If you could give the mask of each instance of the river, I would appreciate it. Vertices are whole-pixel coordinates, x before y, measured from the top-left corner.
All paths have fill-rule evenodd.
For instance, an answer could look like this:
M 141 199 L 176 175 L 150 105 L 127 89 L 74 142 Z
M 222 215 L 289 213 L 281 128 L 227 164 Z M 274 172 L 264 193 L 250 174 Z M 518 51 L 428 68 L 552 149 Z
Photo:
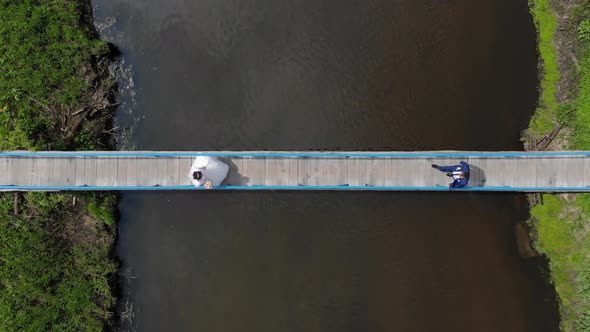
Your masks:
M 159 150 L 520 150 L 519 134 L 526 126 L 538 99 L 535 35 L 526 0 L 368 0 L 360 1 L 192 0 L 94 0 L 95 16 L 103 35 L 120 48 L 127 73 L 118 124 L 132 128 L 123 144 L 124 148 Z M 524 195 L 499 193 L 225 192 L 148 192 L 122 194 L 117 252 L 122 261 L 123 298 L 118 308 L 123 330 L 152 331 L 530 331 L 558 331 L 558 310 L 541 259 L 520 259 L 517 251 L 513 225 L 529 216 Z

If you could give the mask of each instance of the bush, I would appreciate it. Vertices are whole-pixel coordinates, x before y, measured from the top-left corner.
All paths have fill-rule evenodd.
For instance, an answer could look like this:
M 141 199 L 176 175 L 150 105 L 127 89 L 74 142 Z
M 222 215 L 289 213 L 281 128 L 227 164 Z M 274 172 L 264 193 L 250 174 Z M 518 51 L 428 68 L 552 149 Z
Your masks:
M 92 196 L 91 202 L 88 204 L 87 208 L 90 214 L 103 222 L 109 226 L 113 226 L 115 223 L 115 199 L 113 195 L 96 194 Z

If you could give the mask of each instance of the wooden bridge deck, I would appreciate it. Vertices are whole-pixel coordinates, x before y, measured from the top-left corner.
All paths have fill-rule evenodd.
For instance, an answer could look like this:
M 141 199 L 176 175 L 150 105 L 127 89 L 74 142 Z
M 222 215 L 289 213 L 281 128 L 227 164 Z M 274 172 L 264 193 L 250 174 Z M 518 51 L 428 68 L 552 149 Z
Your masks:
M 453 165 L 464 159 L 472 166 L 472 173 L 468 190 L 491 191 L 520 191 L 543 192 L 560 191 L 575 192 L 590 191 L 590 151 L 536 152 L 473 152 L 451 151 L 416 152 L 199 152 L 140 152 L 136 151 L 98 152 L 15 152 L 0 152 L 0 191 L 59 190 L 172 190 L 193 189 L 187 174 L 195 155 L 214 155 L 231 166 L 228 177 L 218 189 L 325 190 L 447 190 L 451 179 L 441 172 L 431 168 L 430 164 Z

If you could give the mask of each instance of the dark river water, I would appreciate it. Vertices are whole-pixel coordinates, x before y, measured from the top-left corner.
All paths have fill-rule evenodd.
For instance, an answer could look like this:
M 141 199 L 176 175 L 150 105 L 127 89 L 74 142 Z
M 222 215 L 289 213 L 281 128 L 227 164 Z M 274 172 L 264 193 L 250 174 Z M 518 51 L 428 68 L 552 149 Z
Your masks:
M 120 48 L 126 74 L 119 124 L 133 128 L 122 148 L 165 150 L 423 150 L 436 149 L 497 150 L 521 149 L 519 137 L 536 105 L 538 80 L 534 30 L 525 0 L 281 0 L 94 0 L 96 20 L 104 36 Z M 121 272 L 125 293 L 118 308 L 123 330 L 152 331 L 536 331 L 559 331 L 555 298 L 537 259 L 520 259 L 517 251 L 513 225 L 529 216 L 524 195 L 472 193 L 281 192 L 152 192 L 123 194 L 121 204 L 120 236 L 117 249 L 123 265 Z

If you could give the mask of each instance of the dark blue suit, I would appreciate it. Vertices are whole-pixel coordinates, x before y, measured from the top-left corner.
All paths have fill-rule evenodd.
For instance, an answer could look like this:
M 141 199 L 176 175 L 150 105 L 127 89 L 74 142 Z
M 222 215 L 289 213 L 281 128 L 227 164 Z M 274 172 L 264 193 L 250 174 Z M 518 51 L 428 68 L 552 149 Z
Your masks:
M 470 169 L 469 165 L 464 161 L 460 161 L 460 165 L 448 166 L 437 166 L 438 170 L 447 173 L 451 173 L 455 171 L 460 171 L 465 173 L 466 178 L 455 179 L 449 186 L 450 189 L 453 189 L 465 187 L 468 183 L 469 179 Z

